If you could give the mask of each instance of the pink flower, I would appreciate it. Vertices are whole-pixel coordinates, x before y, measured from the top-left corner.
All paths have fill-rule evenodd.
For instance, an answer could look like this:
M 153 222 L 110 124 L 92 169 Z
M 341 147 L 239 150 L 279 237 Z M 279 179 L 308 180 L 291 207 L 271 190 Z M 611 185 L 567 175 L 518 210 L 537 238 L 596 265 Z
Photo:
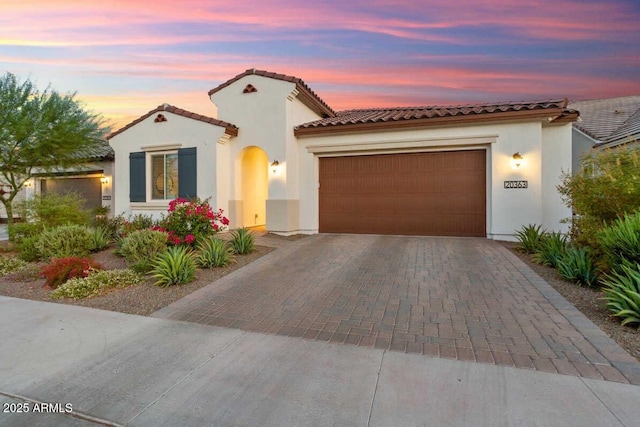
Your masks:
M 217 232 L 219 230 L 219 226 L 217 224 L 213 224 L 212 228 Z
M 185 239 L 185 242 L 190 245 L 196 240 L 195 236 L 191 234 L 188 234 Z
M 228 224 L 229 226 L 229 222 L 228 218 L 224 217 L 222 217 L 221 221 L 223 225 L 227 226 Z

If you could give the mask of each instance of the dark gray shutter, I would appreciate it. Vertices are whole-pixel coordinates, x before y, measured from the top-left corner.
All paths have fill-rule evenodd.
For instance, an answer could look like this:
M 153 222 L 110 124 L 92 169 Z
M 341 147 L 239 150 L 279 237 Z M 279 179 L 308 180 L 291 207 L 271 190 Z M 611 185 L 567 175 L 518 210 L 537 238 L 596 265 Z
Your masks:
M 146 159 L 145 152 L 134 152 L 129 154 L 130 164 L 130 202 L 145 202 L 146 200 L 145 159 Z
M 188 199 L 197 197 L 197 158 L 196 151 L 198 150 L 195 147 L 191 148 L 178 149 L 178 193 L 179 197 Z

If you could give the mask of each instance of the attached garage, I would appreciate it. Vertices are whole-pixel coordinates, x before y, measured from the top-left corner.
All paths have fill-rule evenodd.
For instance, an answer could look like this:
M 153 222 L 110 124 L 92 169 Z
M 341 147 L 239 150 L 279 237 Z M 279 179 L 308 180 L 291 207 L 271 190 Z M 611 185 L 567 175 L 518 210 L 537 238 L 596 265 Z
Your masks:
M 457 151 L 328 157 L 319 157 L 319 231 L 329 233 L 357 233 L 378 234 L 486 237 L 486 150 L 461 150 Z
M 65 194 L 73 191 L 86 200 L 84 207 L 89 210 L 102 206 L 102 185 L 99 177 L 80 177 L 78 178 L 47 178 L 40 181 L 41 190 L 42 194 L 54 193 L 61 194 Z

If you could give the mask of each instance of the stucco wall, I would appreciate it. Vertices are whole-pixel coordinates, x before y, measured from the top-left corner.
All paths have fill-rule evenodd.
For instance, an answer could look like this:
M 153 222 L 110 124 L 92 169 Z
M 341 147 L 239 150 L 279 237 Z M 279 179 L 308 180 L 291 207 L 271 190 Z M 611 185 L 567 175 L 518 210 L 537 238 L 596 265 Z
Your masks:
M 578 130 L 573 127 L 572 131 L 572 173 L 578 172 L 581 168 L 581 159 L 590 152 L 596 142 L 594 140 Z
M 224 135 L 224 128 L 164 111 L 162 114 L 166 117 L 167 121 L 154 123 L 155 114 L 149 117 L 134 126 L 115 136 L 109 141 L 115 152 L 114 191 L 114 214 L 122 214 L 126 216 L 139 213 L 148 214 L 158 218 L 167 210 L 169 201 L 149 201 L 149 191 L 147 187 L 147 202 L 131 203 L 129 199 L 129 153 L 145 151 L 149 154 L 153 152 L 161 152 L 168 149 L 188 148 L 197 147 L 197 194 L 202 199 L 211 198 L 210 202 L 213 208 L 226 207 L 226 198 L 220 198 L 216 188 L 218 184 L 216 175 L 217 153 L 226 150 L 220 144 L 229 143 Z M 147 184 L 150 180 L 150 163 L 147 157 Z
M 218 171 L 221 181 L 223 176 L 228 177 L 228 189 L 232 226 L 249 226 L 255 224 L 245 211 L 250 206 L 243 200 L 252 195 L 246 193 L 246 185 L 242 183 L 247 179 L 247 173 L 242 169 L 250 166 L 242 161 L 244 154 L 249 147 L 257 147 L 265 152 L 269 166 L 276 159 L 279 163 L 279 170 L 277 174 L 268 167 L 268 195 L 266 203 L 266 220 L 268 230 L 286 232 L 293 227 L 297 232 L 299 213 L 298 202 L 300 190 L 300 175 L 306 173 L 300 171 L 298 160 L 299 144 L 293 133 L 293 128 L 298 124 L 318 119 L 320 116 L 308 108 L 296 97 L 297 92 L 295 83 L 254 75 L 249 75 L 211 95 L 211 99 L 217 105 L 219 119 L 235 124 L 240 129 L 237 137 L 233 138 L 228 145 L 228 172 Z M 243 89 L 249 84 L 256 88 L 257 92 L 243 93 Z
M 487 150 L 487 234 L 489 238 L 512 240 L 514 231 L 524 225 L 531 223 L 544 224 L 550 228 L 560 228 L 560 220 L 566 216 L 564 210 L 558 207 L 559 196 L 556 196 L 555 187 L 559 181 L 559 171 L 564 167 L 571 167 L 570 125 L 543 128 L 540 121 L 494 124 L 371 133 L 307 137 L 298 139 L 302 147 L 299 153 L 300 171 L 300 229 L 307 232 L 318 232 L 318 157 L 327 155 L 405 152 L 482 148 Z M 504 181 L 510 180 L 528 180 L 528 189 L 504 189 Z M 521 168 L 513 168 L 511 161 L 514 152 L 522 154 L 525 160 Z M 550 162 L 544 169 L 547 176 L 543 177 L 543 162 Z
M 570 227 L 571 209 L 564 204 L 556 187 L 561 183 L 561 175 L 572 173 L 572 156 L 571 125 L 557 127 L 551 126 L 543 128 L 542 151 L 543 155 L 542 160 L 542 219 L 541 223 L 544 228 L 551 231 L 568 232 Z

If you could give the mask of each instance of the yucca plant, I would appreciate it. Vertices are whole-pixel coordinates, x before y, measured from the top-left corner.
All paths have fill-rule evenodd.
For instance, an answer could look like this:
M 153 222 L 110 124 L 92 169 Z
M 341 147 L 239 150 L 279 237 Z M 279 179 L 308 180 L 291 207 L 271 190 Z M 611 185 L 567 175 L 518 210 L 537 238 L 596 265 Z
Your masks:
M 635 263 L 640 263 L 640 211 L 616 220 L 610 225 L 602 229 L 598 234 L 598 240 L 605 252 L 611 266 L 615 268 L 626 260 Z
M 544 233 L 540 241 L 538 248 L 532 258 L 537 263 L 550 266 L 555 268 L 559 260 L 563 255 L 565 251 L 567 242 L 567 236 L 561 233 L 555 232 Z
M 526 226 L 522 226 L 521 230 L 514 232 L 517 238 L 519 243 L 519 248 L 526 253 L 531 254 L 536 252 L 540 244 L 543 235 L 545 234 L 540 225 L 534 224 L 530 224 Z
M 190 249 L 185 246 L 175 246 L 170 248 L 165 252 L 158 254 L 152 262 L 152 268 L 151 272 L 153 277 L 157 279 L 154 284 L 161 287 L 167 287 L 172 285 L 183 284 L 190 282 L 195 278 L 196 266 Z
M 603 293 L 604 291 L 607 307 L 612 311 L 613 315 L 622 319 L 622 325 L 636 324 L 640 330 L 640 264 L 637 264 L 633 267 L 627 264 L 620 265 L 620 271 L 615 271 L 610 275 L 605 275 Z
M 100 251 L 105 249 L 109 246 L 110 240 L 110 234 L 109 230 L 105 227 L 101 226 L 97 226 L 90 230 L 92 234 L 93 244 L 93 251 Z
M 204 268 L 223 267 L 229 264 L 233 259 L 234 252 L 227 242 L 223 240 L 211 237 L 200 242 L 198 246 L 198 254 L 196 262 L 199 266 Z
M 253 252 L 255 249 L 255 239 L 253 233 L 246 228 L 239 228 L 231 232 L 231 238 L 230 243 L 233 250 L 236 254 L 247 254 Z
M 587 247 L 568 247 L 557 263 L 557 269 L 560 276 L 567 280 L 580 284 L 592 287 L 597 285 L 597 278 L 596 270 L 591 253 Z

